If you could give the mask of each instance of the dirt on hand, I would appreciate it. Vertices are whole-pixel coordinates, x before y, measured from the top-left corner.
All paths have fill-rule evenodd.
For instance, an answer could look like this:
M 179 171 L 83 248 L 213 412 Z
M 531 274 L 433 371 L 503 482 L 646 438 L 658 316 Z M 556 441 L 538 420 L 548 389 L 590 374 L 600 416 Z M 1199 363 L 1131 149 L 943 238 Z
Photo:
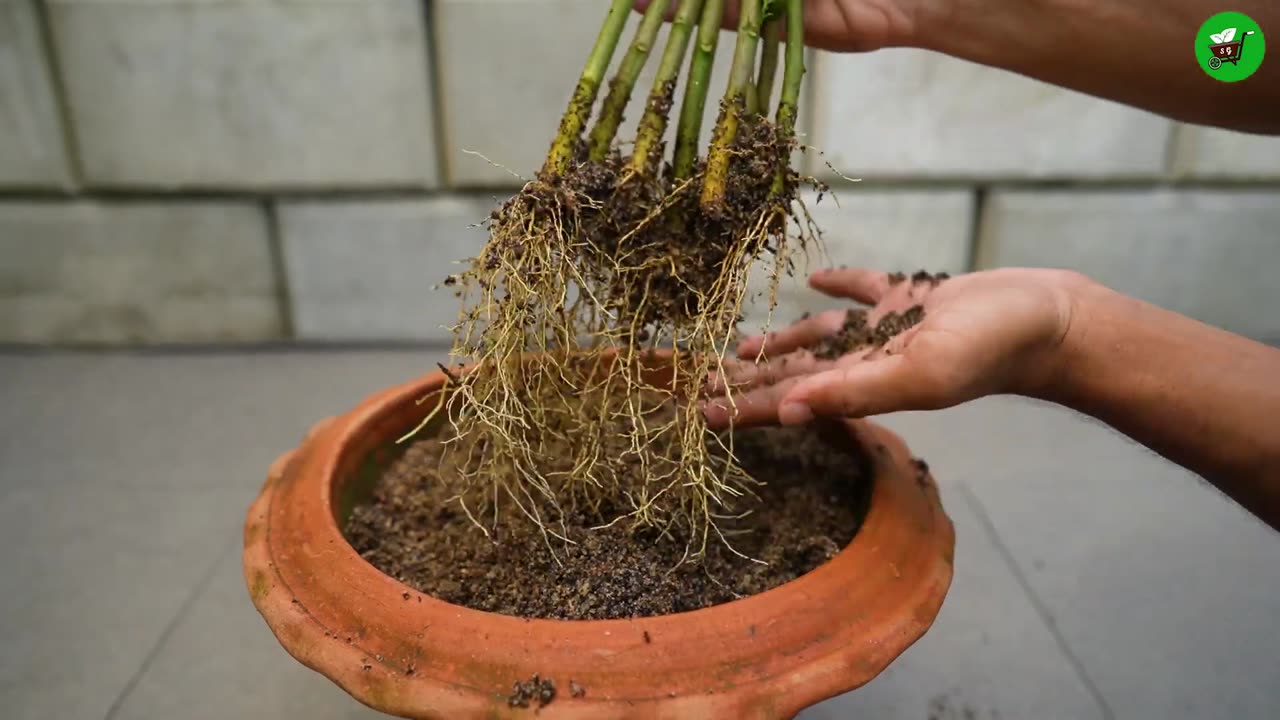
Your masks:
M 822 338 L 809 348 L 820 359 L 832 360 L 853 352 L 870 348 L 879 348 L 885 345 L 895 336 L 918 324 L 924 318 L 925 312 L 921 305 L 915 305 L 902 312 L 890 312 L 885 315 L 874 325 L 869 324 L 867 309 L 858 308 L 847 310 L 847 317 L 841 329 L 835 333 Z
M 896 286 L 910 279 L 913 284 L 928 284 L 932 286 L 936 286 L 951 277 L 947 272 L 931 273 L 924 270 L 919 270 L 909 276 L 903 272 L 895 272 L 888 274 L 889 285 Z
M 869 320 L 869 311 L 864 308 L 852 308 L 848 310 L 845 322 L 837 332 L 821 339 L 809 348 L 819 359 L 833 360 L 847 354 L 866 349 L 883 347 L 894 337 L 920 323 L 925 318 L 925 311 L 922 305 L 916 304 L 900 312 L 892 311 L 887 313 L 873 326 Z M 888 277 L 890 284 L 896 286 L 906 281 L 916 285 L 925 284 L 935 287 L 951 277 L 946 273 L 933 274 L 921 270 L 909 276 L 901 272 L 890 273 Z

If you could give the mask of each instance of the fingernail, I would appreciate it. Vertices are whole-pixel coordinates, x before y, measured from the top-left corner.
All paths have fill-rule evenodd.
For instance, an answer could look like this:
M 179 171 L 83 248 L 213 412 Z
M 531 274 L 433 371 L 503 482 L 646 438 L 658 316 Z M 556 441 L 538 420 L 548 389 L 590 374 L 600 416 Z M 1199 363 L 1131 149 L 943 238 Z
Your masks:
M 798 425 L 805 424 L 813 420 L 815 416 L 810 407 L 802 403 L 786 403 L 779 406 L 778 413 L 779 422 L 784 425 Z

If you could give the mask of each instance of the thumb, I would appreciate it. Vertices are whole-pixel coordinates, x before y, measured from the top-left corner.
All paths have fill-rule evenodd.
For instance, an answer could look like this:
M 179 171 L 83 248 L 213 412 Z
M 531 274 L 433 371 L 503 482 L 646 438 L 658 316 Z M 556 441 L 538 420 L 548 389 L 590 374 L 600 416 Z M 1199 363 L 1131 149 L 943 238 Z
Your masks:
M 945 384 L 938 381 L 936 374 L 919 368 L 909 355 L 892 355 L 822 372 L 805 379 L 787 393 L 779 402 L 778 417 L 783 424 L 802 424 L 817 415 L 828 416 L 862 417 L 900 411 L 938 409 L 949 405 Z

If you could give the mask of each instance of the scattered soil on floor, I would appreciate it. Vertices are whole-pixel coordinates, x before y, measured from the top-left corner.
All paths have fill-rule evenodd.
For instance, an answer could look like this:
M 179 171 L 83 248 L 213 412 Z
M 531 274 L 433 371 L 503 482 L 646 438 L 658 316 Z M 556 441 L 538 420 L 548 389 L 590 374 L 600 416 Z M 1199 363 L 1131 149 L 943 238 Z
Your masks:
M 863 450 L 841 426 L 818 423 L 807 427 L 742 430 L 734 434 L 734 453 L 747 471 L 761 483 L 750 515 L 718 523 L 736 550 L 765 564 L 738 555 L 713 535 L 701 562 L 686 561 L 687 543 L 641 530 L 632 532 L 621 523 L 608 528 L 591 530 L 599 520 L 582 512 L 562 519 L 572 546 L 550 538 L 521 518 L 505 518 L 486 536 L 460 508 L 448 483 L 452 453 L 441 463 L 441 444 L 433 438 L 417 442 L 378 480 L 369 503 L 356 508 L 345 528 L 353 547 L 375 567 L 424 593 L 471 608 L 525 617 L 569 619 L 602 619 L 652 616 L 695 610 L 764 591 L 803 575 L 834 557 L 852 539 L 863 519 L 870 494 L 869 463 Z

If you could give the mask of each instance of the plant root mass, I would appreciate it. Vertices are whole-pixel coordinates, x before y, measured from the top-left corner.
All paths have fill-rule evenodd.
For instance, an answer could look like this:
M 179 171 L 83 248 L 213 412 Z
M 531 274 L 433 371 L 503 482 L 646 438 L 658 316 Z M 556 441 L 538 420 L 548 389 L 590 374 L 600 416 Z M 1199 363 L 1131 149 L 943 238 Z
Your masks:
M 762 81 L 771 96 L 783 21 L 802 26 L 802 0 L 742 1 L 731 73 L 705 153 L 699 156 L 700 126 L 724 10 L 723 0 L 689 0 L 677 6 L 629 156 L 614 136 L 637 79 L 656 43 L 667 2 L 651 3 L 609 81 L 605 81 L 634 0 L 613 0 L 540 172 L 488 218 L 489 241 L 465 269 L 444 279 L 463 304 L 454 335 L 449 384 L 406 440 L 434 421 L 436 471 L 449 489 L 420 512 L 449 511 L 517 554 L 528 530 L 558 568 L 609 537 L 626 538 L 636 547 L 608 550 L 642 554 L 654 543 L 680 549 L 662 571 L 715 554 L 741 555 L 735 545 L 743 518 L 764 516 L 761 481 L 745 469 L 730 439 L 711 432 L 698 406 L 708 376 L 721 371 L 748 294 L 748 276 L 760 262 L 771 266 L 769 300 L 773 303 L 779 275 L 792 271 L 791 256 L 806 249 L 818 234 L 797 194 L 804 179 L 791 168 L 803 66 L 803 46 L 788 44 L 775 112 L 755 88 Z M 663 141 L 675 106 L 677 78 L 691 44 L 692 52 L 670 161 Z M 765 8 L 773 25 L 760 48 Z

